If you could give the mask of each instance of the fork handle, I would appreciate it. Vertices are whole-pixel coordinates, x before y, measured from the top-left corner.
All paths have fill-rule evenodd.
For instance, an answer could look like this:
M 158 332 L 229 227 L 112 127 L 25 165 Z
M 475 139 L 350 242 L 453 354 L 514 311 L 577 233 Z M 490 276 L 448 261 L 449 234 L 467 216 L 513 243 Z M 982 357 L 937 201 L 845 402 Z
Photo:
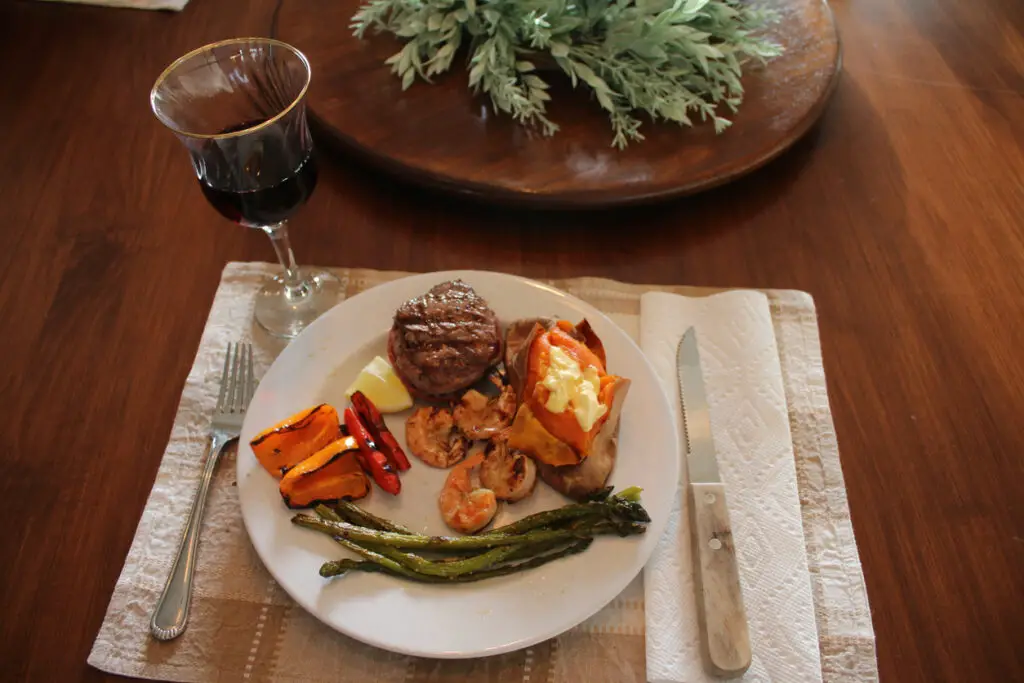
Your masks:
M 204 467 L 199 484 L 172 569 L 151 619 L 150 629 L 156 639 L 164 641 L 176 638 L 185 630 L 189 614 L 192 591 L 192 583 L 195 570 L 201 525 L 208 491 L 216 465 L 223 449 L 232 439 L 220 434 L 212 434 L 208 440 L 204 457 Z

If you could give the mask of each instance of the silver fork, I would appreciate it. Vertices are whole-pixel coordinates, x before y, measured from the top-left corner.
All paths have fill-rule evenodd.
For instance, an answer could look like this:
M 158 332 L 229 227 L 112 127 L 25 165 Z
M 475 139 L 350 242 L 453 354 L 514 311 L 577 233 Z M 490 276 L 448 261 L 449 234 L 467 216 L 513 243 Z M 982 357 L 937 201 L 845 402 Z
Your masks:
M 251 345 L 239 343 L 229 344 L 224 361 L 219 397 L 213 417 L 205 455 L 205 463 L 197 491 L 172 570 L 153 614 L 150 626 L 152 634 L 159 640 L 169 640 L 178 636 L 185 630 L 189 613 L 201 523 L 208 491 L 216 465 L 225 446 L 239 437 L 246 409 L 256 388 Z

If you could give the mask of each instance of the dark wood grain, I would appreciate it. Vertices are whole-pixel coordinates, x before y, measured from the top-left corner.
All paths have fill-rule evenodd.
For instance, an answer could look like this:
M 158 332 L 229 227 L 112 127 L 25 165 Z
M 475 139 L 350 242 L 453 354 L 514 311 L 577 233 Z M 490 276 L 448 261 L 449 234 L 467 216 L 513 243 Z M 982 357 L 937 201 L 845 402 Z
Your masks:
M 613 211 L 545 213 L 466 202 L 406 186 L 351 160 L 325 164 L 317 191 L 292 228 L 299 259 L 328 265 L 415 270 L 492 268 L 538 277 L 597 275 L 638 282 L 799 288 L 817 300 L 830 393 L 853 518 L 873 611 L 882 681 L 896 683 L 1019 681 L 1024 670 L 1024 350 L 1024 6 L 1017 0 L 841 0 L 833 5 L 844 43 L 844 74 L 825 116 L 792 150 L 757 172 L 711 192 L 652 207 Z M 205 203 L 181 145 L 147 111 L 148 88 L 167 62 L 206 41 L 268 31 L 274 0 L 195 0 L 180 14 L 10 1 L 0 5 L 0 160 L 0 229 L 3 235 L 0 356 L 0 515 L 5 529 L 0 539 L 0 679 L 9 681 L 113 681 L 84 664 L 149 491 L 224 262 L 274 258 L 265 236 L 228 224 Z
M 356 39 L 346 28 L 362 0 L 280 0 L 271 33 L 298 47 L 308 56 L 315 76 L 308 97 L 311 112 L 322 136 L 378 167 L 432 187 L 522 206 L 582 208 L 650 202 L 720 185 L 760 167 L 790 147 L 819 118 L 839 78 L 841 49 L 832 14 L 824 0 L 770 0 L 781 18 L 766 33 L 786 50 L 766 67 L 748 66 L 744 76 L 745 100 L 737 114 L 727 114 L 733 125 L 721 136 L 708 123 L 685 129 L 673 124 L 643 124 L 644 141 L 620 151 L 611 147 L 612 131 L 606 114 L 585 91 L 573 91 L 566 77 L 556 70 L 541 74 L 553 87 L 549 115 L 562 129 L 550 138 L 498 114 L 485 96 L 475 96 L 467 86 L 466 56 L 460 53 L 449 72 L 435 78 L 433 84 L 418 82 L 403 92 L 399 80 L 383 62 L 402 47 L 392 35 L 368 33 L 365 40 Z

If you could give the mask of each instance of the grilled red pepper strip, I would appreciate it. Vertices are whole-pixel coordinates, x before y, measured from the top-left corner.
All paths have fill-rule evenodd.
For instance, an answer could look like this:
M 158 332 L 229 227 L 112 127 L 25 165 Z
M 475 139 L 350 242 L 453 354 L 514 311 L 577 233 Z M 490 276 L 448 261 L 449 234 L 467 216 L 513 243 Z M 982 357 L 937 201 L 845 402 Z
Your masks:
M 379 447 L 385 454 L 390 462 L 398 471 L 403 472 L 410 469 L 410 463 L 394 436 L 390 431 L 376 406 L 361 392 L 356 391 L 351 397 L 352 404 L 356 412 L 373 437 Z
M 377 447 L 371 436 L 354 411 L 350 408 L 346 408 L 344 412 L 344 420 L 346 427 L 359 445 L 362 458 L 362 463 L 379 487 L 389 493 L 396 495 L 400 492 L 401 486 L 398 475 L 388 461 L 386 457 Z

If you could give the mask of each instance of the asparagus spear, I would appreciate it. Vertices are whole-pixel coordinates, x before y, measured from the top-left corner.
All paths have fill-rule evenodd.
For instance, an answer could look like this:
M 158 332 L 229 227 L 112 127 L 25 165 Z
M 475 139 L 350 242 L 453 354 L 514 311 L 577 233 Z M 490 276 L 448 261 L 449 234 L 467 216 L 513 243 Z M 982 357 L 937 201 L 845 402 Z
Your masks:
M 546 526 L 551 526 L 582 517 L 614 514 L 618 514 L 632 521 L 649 522 L 650 518 L 639 502 L 641 489 L 637 487 L 630 487 L 611 497 L 612 486 L 594 493 L 589 501 L 565 506 L 561 508 L 534 514 L 504 526 L 493 529 L 490 533 L 514 534 Z M 412 531 L 399 524 L 377 516 L 349 501 L 340 501 L 333 507 L 344 517 L 340 521 L 346 521 L 357 526 L 403 534 L 413 535 Z
M 521 549 L 516 546 L 504 546 L 461 559 L 444 562 L 435 562 L 394 548 L 361 543 L 357 544 L 420 574 L 439 576 L 455 576 L 481 570 L 508 559 Z M 323 505 L 316 506 L 316 512 L 327 521 L 337 523 L 341 522 L 340 516 L 333 510 Z
M 567 527 L 571 530 L 588 533 L 594 536 L 607 533 L 616 533 L 622 536 L 635 535 L 645 533 L 646 527 L 641 524 L 617 520 L 606 520 L 590 525 L 587 519 L 578 519 Z M 503 558 L 506 563 L 541 554 L 557 548 L 563 545 L 563 541 L 555 540 L 542 543 L 533 543 L 516 546 L 516 550 Z M 400 563 L 412 569 L 416 569 L 415 562 L 422 560 L 430 562 L 429 560 L 385 546 L 377 546 L 366 544 L 363 547 Z M 337 511 L 321 503 L 315 507 L 315 511 L 323 519 L 335 522 L 346 521 Z M 434 561 L 447 564 L 463 562 L 466 558 L 462 557 L 444 557 Z M 409 556 L 415 559 L 410 561 Z
M 355 524 L 369 528 L 403 534 L 412 534 L 413 532 L 405 526 L 377 516 L 349 501 L 340 501 L 334 505 L 336 511 Z
M 332 538 L 341 546 L 367 558 L 368 563 L 386 568 L 390 574 L 415 579 L 415 572 L 407 569 L 393 559 L 385 556 L 368 547 L 353 542 L 336 536 Z M 315 506 L 315 510 L 323 519 L 335 522 L 341 522 L 344 518 L 335 510 L 323 504 Z M 326 577 L 323 573 L 323 565 L 320 574 Z
M 414 534 L 401 534 L 364 528 L 347 523 L 324 520 L 305 514 L 297 514 L 291 519 L 295 524 L 322 532 L 332 536 L 338 536 L 354 542 L 388 546 L 405 549 L 442 550 L 452 550 L 483 549 L 527 543 L 539 543 L 557 540 L 573 540 L 587 535 L 585 528 L 579 531 L 560 529 L 537 529 L 521 534 L 514 535 L 493 533 L 473 536 L 451 537 Z
M 640 488 L 631 487 L 612 497 L 608 488 L 597 492 L 592 500 L 533 515 L 485 534 L 461 537 L 426 536 L 374 515 L 347 501 L 340 502 L 335 509 L 319 505 L 316 511 L 323 519 L 301 514 L 292 518 L 295 524 L 330 534 L 337 543 L 367 559 L 360 561 L 346 559 L 324 563 L 319 573 L 326 577 L 341 575 L 348 571 L 376 572 L 426 583 L 462 583 L 505 575 L 542 565 L 559 558 L 579 553 L 589 547 L 595 535 L 615 533 L 624 536 L 645 533 L 649 515 L 639 502 Z M 457 553 L 462 555 L 431 560 L 405 550 Z
M 393 560 L 382 555 L 368 548 L 336 536 L 333 540 L 343 547 L 356 553 L 365 558 L 367 562 L 387 569 L 390 574 L 396 576 L 401 576 L 406 578 L 415 579 L 419 576 L 416 572 L 408 569 Z M 335 574 L 324 574 L 325 568 L 332 562 L 326 562 L 321 566 L 320 575 L 326 578 Z
M 641 523 L 623 520 L 614 519 L 600 521 L 588 529 L 588 532 L 593 535 L 611 534 L 613 533 L 623 537 L 642 534 L 646 532 L 646 526 Z
M 393 575 L 400 575 L 408 577 L 410 571 L 426 576 L 449 578 L 482 570 L 489 566 L 536 556 L 559 547 L 561 542 L 551 542 L 544 544 L 526 544 L 522 546 L 506 546 L 484 552 L 468 558 L 450 559 L 440 562 L 433 562 L 414 554 L 383 546 L 371 546 L 359 544 L 335 537 L 335 540 L 345 547 L 390 570 Z M 325 520 L 341 523 L 342 517 L 336 511 L 322 504 L 315 507 L 315 511 Z
M 505 562 L 510 563 L 542 555 L 546 553 L 564 548 L 566 545 L 564 541 L 551 541 L 546 543 L 532 544 L 525 544 L 521 546 L 515 546 L 516 550 L 506 558 Z M 582 541 L 588 541 L 587 546 L 594 539 L 591 537 L 580 539 L 572 542 L 572 544 L 578 543 Z
M 295 524 L 333 535 L 338 535 L 354 541 L 407 549 L 440 550 L 451 551 L 490 548 L 527 542 L 539 542 L 580 538 L 592 524 L 586 522 L 620 517 L 627 521 L 647 522 L 650 518 L 640 504 L 616 496 L 603 503 L 586 503 L 566 506 L 562 508 L 533 515 L 485 534 L 460 537 L 428 536 L 420 534 L 406 534 L 367 528 L 347 523 L 322 520 L 306 515 L 297 515 L 292 519 Z M 555 524 L 576 519 L 582 520 L 579 525 L 574 524 L 572 529 L 550 528 Z
M 595 518 L 603 514 L 599 505 L 583 504 L 573 504 L 556 509 L 533 514 L 516 521 L 494 529 L 489 533 L 511 535 L 523 533 L 538 528 L 555 526 L 562 523 L 582 518 L 591 517 Z
M 650 516 L 640 503 L 625 499 L 613 499 L 611 506 L 612 514 L 633 521 L 646 523 L 651 521 Z
M 375 551 L 409 569 L 421 574 L 439 576 L 443 577 L 460 575 L 482 570 L 506 560 L 521 550 L 520 546 L 504 546 L 492 549 L 469 557 L 441 562 L 435 562 L 421 557 L 415 554 L 384 546 L 371 546 Z
M 315 512 L 323 519 L 334 522 L 343 522 L 347 521 L 340 513 L 324 504 L 319 504 L 314 507 Z
M 366 544 L 355 544 L 390 560 L 406 568 L 427 575 L 444 576 L 453 576 L 472 571 L 478 571 L 492 564 L 521 558 L 535 553 L 523 552 L 528 547 L 506 546 L 483 552 L 470 557 L 456 558 L 445 558 L 438 563 L 391 547 Z M 319 505 L 314 509 L 321 518 L 334 522 L 344 522 L 342 516 L 336 511 L 324 505 Z M 345 547 L 350 547 L 353 542 L 345 541 Z M 538 552 L 549 548 L 538 548 Z
M 360 526 L 382 530 L 387 530 L 378 526 L 363 525 L 359 524 L 361 509 L 348 502 L 344 508 L 337 504 L 333 508 L 322 504 L 315 506 L 316 513 L 323 519 L 336 522 L 348 522 Z M 562 541 L 554 541 L 542 544 L 530 544 L 520 547 L 518 551 L 505 558 L 507 562 L 518 560 L 552 550 L 562 545 Z M 446 557 L 434 558 L 439 562 L 452 562 L 464 559 L 464 555 L 453 557 Z M 372 518 L 387 523 L 389 522 L 366 512 L 368 518 Z M 378 553 L 382 553 L 382 547 L 372 545 L 371 549 Z M 465 553 L 473 553 L 478 551 L 472 550 L 458 552 Z M 387 555 L 391 558 L 398 560 L 392 555 Z M 347 514 L 339 514 L 343 511 Z M 357 512 L 353 513 L 354 508 Z
M 491 533 L 518 534 L 537 528 L 554 526 L 580 519 L 620 517 L 633 522 L 649 522 L 650 518 L 646 511 L 639 503 L 615 496 L 601 501 L 572 504 L 553 510 L 546 511 L 527 516 L 515 522 L 493 529 Z
M 448 583 L 464 583 L 478 581 L 507 575 L 541 566 L 555 560 L 580 553 L 587 549 L 592 542 L 592 537 L 575 541 L 555 552 L 532 557 L 522 562 L 503 565 L 480 571 L 448 577 L 420 574 L 406 568 L 372 560 L 359 561 L 348 559 L 325 562 L 320 569 L 320 575 L 324 577 L 339 576 L 349 571 L 376 572 L 414 580 L 419 582 L 443 584 Z

